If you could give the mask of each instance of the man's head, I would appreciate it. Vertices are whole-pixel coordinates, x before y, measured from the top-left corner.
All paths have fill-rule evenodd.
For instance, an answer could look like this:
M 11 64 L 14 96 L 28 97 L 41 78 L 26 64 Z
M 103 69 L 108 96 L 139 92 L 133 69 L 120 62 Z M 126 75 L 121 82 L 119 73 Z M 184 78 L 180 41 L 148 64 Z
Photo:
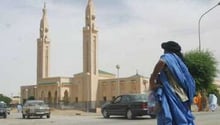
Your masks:
M 164 50 L 164 53 L 175 53 L 180 59 L 181 57 L 181 59 L 184 63 L 184 58 L 181 52 L 181 47 L 177 42 L 171 41 L 166 41 L 168 42 L 163 42 L 161 45 L 161 46 Z
M 163 42 L 161 45 L 162 49 L 163 48 L 165 53 L 168 52 L 174 53 L 178 53 L 181 52 L 181 46 L 177 43 L 173 41 L 169 41 L 167 42 Z

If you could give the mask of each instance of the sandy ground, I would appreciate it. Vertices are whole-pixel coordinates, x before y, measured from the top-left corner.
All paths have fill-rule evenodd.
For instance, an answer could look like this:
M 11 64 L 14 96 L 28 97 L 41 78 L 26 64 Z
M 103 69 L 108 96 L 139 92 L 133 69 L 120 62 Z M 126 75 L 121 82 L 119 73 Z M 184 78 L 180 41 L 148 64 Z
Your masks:
M 78 115 L 83 115 L 81 116 L 86 115 L 100 115 L 100 113 L 87 112 L 76 110 L 66 110 L 52 109 L 51 112 L 53 115 L 65 115 L 69 116 Z

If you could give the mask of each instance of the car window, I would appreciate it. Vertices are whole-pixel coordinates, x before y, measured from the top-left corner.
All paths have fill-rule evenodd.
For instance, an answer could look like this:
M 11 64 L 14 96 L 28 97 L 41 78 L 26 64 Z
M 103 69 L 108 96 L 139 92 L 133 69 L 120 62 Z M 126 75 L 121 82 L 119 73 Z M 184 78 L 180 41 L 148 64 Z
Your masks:
M 120 96 L 116 98 L 113 103 L 119 103 L 121 100 L 121 96 Z
M 130 95 L 130 99 L 131 101 L 142 100 L 147 100 L 147 95 L 143 94 L 140 94 L 136 95 Z
M 36 102 L 35 105 L 41 105 L 39 106 L 46 105 L 42 102 Z
M 125 103 L 129 102 L 129 98 L 126 96 L 122 96 L 121 101 L 119 102 L 124 103 Z
M 27 106 L 37 106 L 35 105 L 41 106 L 45 105 L 45 103 L 41 101 L 31 101 L 33 102 L 28 102 L 24 105 Z

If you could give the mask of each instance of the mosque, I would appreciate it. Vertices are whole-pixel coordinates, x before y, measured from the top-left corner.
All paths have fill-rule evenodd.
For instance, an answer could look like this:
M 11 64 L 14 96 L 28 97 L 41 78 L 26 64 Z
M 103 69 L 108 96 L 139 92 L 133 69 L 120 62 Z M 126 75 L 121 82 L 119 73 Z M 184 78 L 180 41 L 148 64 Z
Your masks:
M 50 66 L 50 46 L 51 42 L 49 38 L 49 29 L 47 19 L 47 11 L 46 6 L 44 3 L 43 14 L 41 20 L 40 19 L 39 37 L 37 40 L 37 77 L 35 85 L 26 85 L 20 87 L 21 95 L 21 101 L 23 102 L 32 97 L 33 98 L 43 100 L 52 106 L 67 105 L 78 109 L 91 111 L 101 106 L 104 102 L 109 101 L 113 99 L 117 96 L 121 94 L 134 93 L 144 93 L 148 90 L 148 86 L 149 82 L 147 78 L 138 74 L 132 76 L 126 77 L 121 78 L 116 75 L 99 69 L 98 64 L 98 30 L 96 26 L 96 17 L 94 9 L 94 5 L 93 0 L 88 0 L 87 6 L 85 12 L 85 25 L 83 28 L 83 67 L 83 71 L 80 73 L 74 74 L 73 77 L 53 77 L 49 76 Z

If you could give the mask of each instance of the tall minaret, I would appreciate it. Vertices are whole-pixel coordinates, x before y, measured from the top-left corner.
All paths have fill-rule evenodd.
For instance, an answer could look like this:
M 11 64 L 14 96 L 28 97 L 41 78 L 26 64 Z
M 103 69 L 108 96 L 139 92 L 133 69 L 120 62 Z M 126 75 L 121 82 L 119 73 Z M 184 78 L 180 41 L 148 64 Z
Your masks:
M 89 0 L 86 8 L 85 21 L 85 27 L 83 29 L 83 72 L 85 73 L 89 73 L 95 75 L 97 75 L 98 71 L 97 64 L 97 42 L 98 32 L 96 28 L 95 21 L 95 16 L 94 5 L 92 0 Z
M 49 56 L 50 50 L 50 41 L 48 35 L 49 37 L 48 32 L 49 31 L 48 29 L 47 16 L 46 5 L 44 2 L 43 14 L 40 24 L 40 36 L 37 40 L 37 84 L 40 79 L 45 78 L 49 76 L 49 69 L 50 65 L 49 60 L 50 60 Z
M 98 47 L 97 48 L 98 43 L 97 40 L 98 34 L 98 30 L 96 29 L 95 20 L 95 14 L 94 5 L 92 0 L 88 0 L 88 3 L 86 8 L 85 17 L 85 25 L 83 28 L 83 73 L 85 74 L 84 78 L 83 97 L 89 109 L 94 109 L 96 106 L 97 93 L 98 83 L 98 74 L 97 53 Z

